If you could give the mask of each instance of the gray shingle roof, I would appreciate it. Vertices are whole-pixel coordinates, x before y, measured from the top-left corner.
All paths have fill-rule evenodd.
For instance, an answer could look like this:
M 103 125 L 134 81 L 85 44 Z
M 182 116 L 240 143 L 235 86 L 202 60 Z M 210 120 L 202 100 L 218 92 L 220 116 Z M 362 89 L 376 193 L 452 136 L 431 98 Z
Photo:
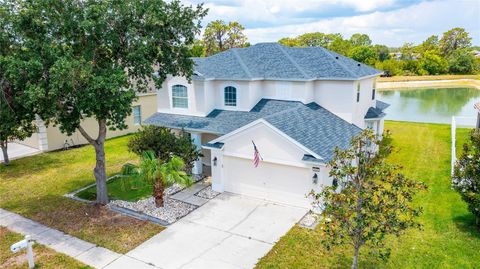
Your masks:
M 196 75 L 192 79 L 244 80 L 266 79 L 271 80 L 323 80 L 327 79 L 348 80 L 355 80 L 362 77 L 381 74 L 382 72 L 364 64 L 360 63 L 322 47 L 309 47 L 305 48 L 293 47 L 288 47 L 275 43 L 261 43 L 245 48 L 236 48 L 204 58 L 194 58 Z
M 374 119 L 381 118 L 387 115 L 382 111 L 391 105 L 390 104 L 383 102 L 379 100 L 376 100 L 376 106 L 374 107 L 370 107 L 367 112 L 364 118 L 365 119 Z
M 323 161 L 329 161 L 333 156 L 333 151 L 336 146 L 344 149 L 348 147 L 352 137 L 360 133 L 361 129 L 347 122 L 315 103 L 305 104 L 295 101 L 283 101 L 277 100 L 263 99 L 253 108 L 248 112 L 217 110 L 213 110 L 210 114 L 205 117 L 179 115 L 163 113 L 156 113 L 146 120 L 145 123 L 173 128 L 183 128 L 187 130 L 213 133 L 221 135 L 226 134 L 258 119 L 262 118 L 311 151 L 323 158 Z

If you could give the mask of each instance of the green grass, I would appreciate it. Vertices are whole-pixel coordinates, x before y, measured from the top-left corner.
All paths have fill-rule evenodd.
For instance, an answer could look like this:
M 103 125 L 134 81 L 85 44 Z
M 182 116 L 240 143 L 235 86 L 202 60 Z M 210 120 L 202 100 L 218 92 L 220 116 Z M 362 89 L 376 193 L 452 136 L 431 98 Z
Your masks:
M 63 254 L 55 252 L 54 250 L 39 244 L 33 244 L 34 259 L 36 268 L 74 268 L 83 269 L 92 268 L 72 258 Z M 19 241 L 24 238 L 22 235 L 12 232 L 5 228 L 0 226 L 0 268 L 9 268 L 13 269 L 18 268 L 28 268 L 28 263 L 26 259 L 25 250 L 13 254 L 10 250 L 10 246 L 14 243 Z
M 152 185 L 139 182 L 129 179 L 116 177 L 108 181 L 107 186 L 108 191 L 108 195 L 111 200 L 122 200 L 135 202 L 141 199 L 151 197 L 153 190 Z M 96 199 L 96 186 L 92 186 L 76 194 L 77 197 L 88 200 L 92 201 Z
M 94 183 L 93 169 L 95 164 L 95 156 L 93 147 L 87 146 L 65 151 L 46 153 L 12 161 L 11 165 L 7 167 L 0 165 L 0 207 L 17 213 L 44 224 L 85 240 L 121 253 L 127 252 L 163 229 L 161 226 L 127 217 L 110 211 L 104 208 L 74 201 L 62 196 L 65 194 Z M 107 171 L 109 176 L 119 172 L 123 164 L 130 161 L 139 159 L 133 154 L 128 152 L 127 148 L 128 136 L 107 140 L 105 148 Z
M 457 193 L 450 188 L 450 169 L 451 139 L 449 125 L 411 123 L 401 122 L 387 122 L 385 127 L 393 132 L 393 144 L 397 150 L 389 157 L 389 161 L 400 164 L 404 166 L 404 173 L 408 176 L 425 182 L 429 189 L 416 197 L 415 203 L 423 208 L 424 212 L 419 220 L 423 225 L 423 230 L 410 230 L 400 237 L 389 237 L 387 242 L 392 251 L 390 259 L 386 262 L 377 260 L 369 256 L 366 249 L 362 250 L 359 268 L 480 268 L 480 233 L 478 228 L 474 226 L 474 217 L 467 209 L 466 205 Z M 321 242 L 322 238 L 319 230 L 311 230 L 294 226 L 257 265 L 258 268 L 348 268 L 351 263 L 352 250 L 349 246 L 339 247 L 329 251 L 322 247 Z M 459 129 L 457 136 L 459 143 L 466 140 L 467 130 Z

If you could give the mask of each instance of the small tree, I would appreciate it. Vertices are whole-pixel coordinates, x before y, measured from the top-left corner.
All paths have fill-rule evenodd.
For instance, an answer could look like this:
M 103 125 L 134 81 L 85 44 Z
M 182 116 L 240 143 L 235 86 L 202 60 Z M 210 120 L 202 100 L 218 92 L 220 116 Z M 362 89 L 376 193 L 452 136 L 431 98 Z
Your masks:
M 143 154 L 139 165 L 129 164 L 124 165 L 122 169 L 122 175 L 128 177 L 145 182 L 153 185 L 153 196 L 157 207 L 164 207 L 164 195 L 165 189 L 176 183 L 182 186 L 192 186 L 192 179 L 184 172 L 184 163 L 182 159 L 176 156 L 172 156 L 169 161 L 164 162 L 156 158 L 153 151 L 145 151 Z
M 331 168 L 330 175 L 334 182 L 338 182 L 340 190 L 333 186 L 324 188 L 318 193 L 311 194 L 315 199 L 314 206 L 323 209 L 324 222 L 322 227 L 325 233 L 325 238 L 323 242 L 327 248 L 339 244 L 349 244 L 353 247 L 354 253 L 352 265 L 353 269 L 358 268 L 358 260 L 361 247 L 365 245 L 370 246 L 371 253 L 382 258 L 388 258 L 389 250 L 385 245 L 384 238 L 389 234 L 400 235 L 406 228 L 419 226 L 415 219 L 422 211 L 413 207 L 412 202 L 415 193 L 424 188 L 424 184 L 409 179 L 399 172 L 400 166 L 386 163 L 385 158 L 391 151 L 391 146 L 383 143 L 371 130 L 366 130 L 352 140 L 350 149 L 345 150 L 335 149 L 335 158 L 328 164 Z M 381 145 L 380 151 L 371 150 Z M 385 141 L 389 141 L 388 137 Z
M 188 133 L 182 131 L 178 137 L 167 128 L 149 125 L 145 126 L 132 137 L 128 143 L 128 147 L 130 151 L 135 153 L 140 156 L 146 151 L 153 151 L 156 157 L 163 162 L 166 162 L 170 160 L 171 156 L 178 156 L 184 160 L 186 164 L 185 168 L 188 173 L 190 173 L 193 162 L 203 156 L 193 143 Z
M 453 186 L 460 194 L 465 202 L 467 202 L 469 209 L 476 218 L 476 224 L 480 226 L 480 131 L 475 129 L 471 131 L 470 138 L 470 142 L 463 145 L 463 153 L 457 161 L 454 167 L 453 182 Z

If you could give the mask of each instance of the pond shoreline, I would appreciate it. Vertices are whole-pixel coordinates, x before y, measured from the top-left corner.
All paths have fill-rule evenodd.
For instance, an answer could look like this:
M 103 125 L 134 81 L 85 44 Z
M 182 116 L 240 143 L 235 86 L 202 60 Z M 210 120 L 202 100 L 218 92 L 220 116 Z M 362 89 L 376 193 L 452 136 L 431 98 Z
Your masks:
M 437 88 L 443 88 L 464 87 L 468 87 L 473 88 L 480 89 L 480 80 L 472 79 L 453 79 L 451 80 L 434 80 L 412 81 L 408 81 L 386 82 L 377 82 L 377 89 L 383 91 L 390 90 L 422 88 L 430 87 Z

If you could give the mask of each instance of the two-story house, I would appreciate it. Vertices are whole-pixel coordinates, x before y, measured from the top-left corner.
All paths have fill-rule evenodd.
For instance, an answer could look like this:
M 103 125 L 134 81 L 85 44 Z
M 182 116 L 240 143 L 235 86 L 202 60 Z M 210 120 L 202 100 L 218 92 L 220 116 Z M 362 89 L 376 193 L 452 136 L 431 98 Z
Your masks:
M 304 207 L 310 206 L 306 194 L 322 185 L 330 185 L 328 162 L 332 159 L 335 147 L 347 148 L 352 137 L 360 133 L 363 128 L 371 128 L 379 134 L 383 133 L 383 111 L 388 105 L 376 100 L 375 79 L 381 72 L 366 65 L 320 47 L 296 48 L 286 47 L 276 43 L 262 43 L 247 48 L 233 49 L 205 58 L 195 58 L 195 72 L 190 82 L 185 77 L 169 77 L 157 92 L 158 111 L 144 122 L 174 129 L 183 129 L 191 134 L 195 144 L 203 149 L 204 157 L 194 164 L 194 173 L 211 173 L 213 190 L 221 192 L 226 191 Z M 258 152 L 259 164 L 255 165 L 255 145 Z

